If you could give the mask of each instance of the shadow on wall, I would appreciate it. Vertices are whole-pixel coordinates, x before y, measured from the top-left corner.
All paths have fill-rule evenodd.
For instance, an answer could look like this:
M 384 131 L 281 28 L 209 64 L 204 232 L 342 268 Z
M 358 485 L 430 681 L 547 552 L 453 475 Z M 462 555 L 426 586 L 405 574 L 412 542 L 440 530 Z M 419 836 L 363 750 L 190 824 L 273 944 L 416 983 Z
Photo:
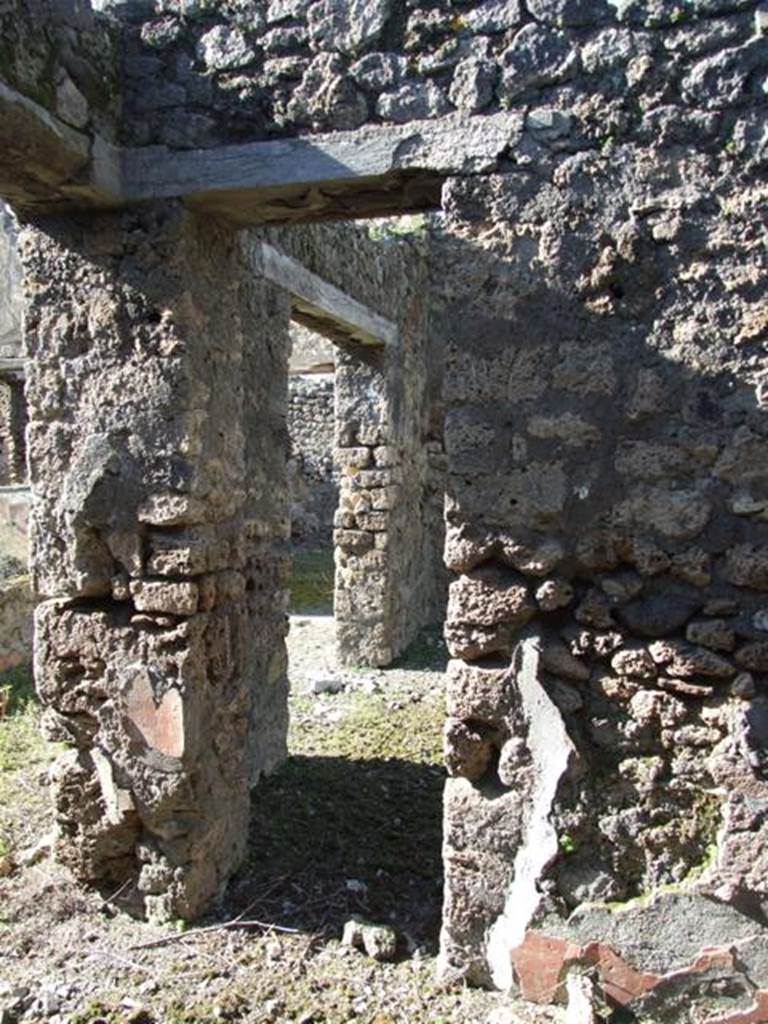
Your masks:
M 246 863 L 230 886 L 226 915 L 237 913 L 247 906 L 252 916 L 336 939 L 352 913 L 393 925 L 409 942 L 434 949 L 440 924 L 442 892 L 441 840 L 441 797 L 445 774 L 441 768 L 395 759 L 351 760 L 339 757 L 295 756 L 260 785 L 251 820 L 250 840 Z
M 730 917 L 718 940 L 726 942 L 748 924 L 730 891 L 758 905 L 766 892 L 766 825 L 756 820 L 738 836 L 730 824 L 750 793 L 765 795 L 763 722 L 768 704 L 768 488 L 765 321 L 761 228 L 753 220 L 761 194 L 746 187 L 724 214 L 714 197 L 685 187 L 685 176 L 674 162 L 654 168 L 655 201 L 628 213 L 616 161 L 603 180 L 584 157 L 572 159 L 559 189 L 549 189 L 533 170 L 482 183 L 461 181 L 447 195 L 447 211 L 495 228 L 491 242 L 444 239 L 436 259 L 445 301 L 438 326 L 446 340 L 446 445 L 450 466 L 446 556 L 453 573 L 446 634 L 451 655 L 466 662 L 448 681 L 455 751 L 446 803 L 446 963 L 484 981 L 488 974 L 487 934 L 501 921 L 495 968 L 504 984 L 510 976 L 509 951 L 518 947 L 527 923 L 584 942 L 605 937 L 608 926 L 594 908 L 648 896 L 667 887 L 718 895 Z M 569 766 L 557 769 L 555 744 L 536 742 L 535 717 L 513 686 L 480 659 L 513 653 L 524 627 L 538 634 L 542 653 L 536 698 L 554 704 L 565 727 Z M 696 961 L 699 934 L 682 950 L 683 928 L 653 938 L 657 969 Z M 536 972 L 519 956 L 516 977 L 527 996 L 547 1003 L 553 992 L 535 988 Z M 552 831 L 537 847 L 528 809 L 535 804 Z M 531 759 L 540 773 L 559 772 L 552 795 L 537 791 Z M 620 919 L 637 931 L 646 908 L 640 903 Z M 515 860 L 526 855 L 537 865 L 526 878 L 516 877 Z M 621 955 L 632 937 L 612 935 L 613 949 Z

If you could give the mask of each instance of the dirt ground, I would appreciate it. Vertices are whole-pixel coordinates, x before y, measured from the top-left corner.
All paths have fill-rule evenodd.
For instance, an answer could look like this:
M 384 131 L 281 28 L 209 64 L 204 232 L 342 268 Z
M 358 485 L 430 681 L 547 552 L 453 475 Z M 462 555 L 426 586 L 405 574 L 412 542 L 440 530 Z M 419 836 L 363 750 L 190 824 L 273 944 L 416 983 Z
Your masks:
M 42 849 L 35 863 L 17 864 L 53 825 L 47 795 L 47 768 L 55 751 L 37 735 L 37 712 L 27 671 L 1 677 L 6 712 L 0 715 L 0 864 L 14 869 L 0 880 L 0 1024 L 46 1020 L 54 1024 L 203 1024 L 216 1021 L 293 1022 L 304 1024 L 533 1024 L 560 1018 L 511 1003 L 495 993 L 436 984 L 434 975 L 441 906 L 441 793 L 444 779 L 440 749 L 445 653 L 438 629 L 425 633 L 398 664 L 387 670 L 339 671 L 334 663 L 328 556 L 312 554 L 297 558 L 289 647 L 291 684 L 290 758 L 255 793 L 249 857 L 219 903 L 203 921 L 159 929 L 123 915 L 118 894 L 104 896 L 83 890 Z M 397 930 L 398 958 L 382 964 L 339 943 L 344 923 L 353 914 Z M 345 687 L 338 693 L 309 694 L 306 687 L 319 677 L 336 679 Z

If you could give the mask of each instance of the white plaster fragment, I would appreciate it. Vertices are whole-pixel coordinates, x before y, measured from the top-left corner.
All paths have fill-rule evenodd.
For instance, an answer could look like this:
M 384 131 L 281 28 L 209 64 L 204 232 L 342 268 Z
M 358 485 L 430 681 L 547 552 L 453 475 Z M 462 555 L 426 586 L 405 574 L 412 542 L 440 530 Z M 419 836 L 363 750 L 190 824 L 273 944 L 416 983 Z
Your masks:
M 490 928 L 486 953 L 493 982 L 500 990 L 509 990 L 514 983 L 511 952 L 523 942 L 526 930 L 539 904 L 540 896 L 537 884 L 544 870 L 558 853 L 558 838 L 550 819 L 551 808 L 561 780 L 576 753 L 558 708 L 550 699 L 539 681 L 541 647 L 539 638 L 531 637 L 521 641 L 515 655 L 516 682 L 528 726 L 527 742 L 533 765 L 534 781 L 528 820 L 525 827 L 523 842 L 516 856 L 514 878 L 506 897 L 504 911 Z

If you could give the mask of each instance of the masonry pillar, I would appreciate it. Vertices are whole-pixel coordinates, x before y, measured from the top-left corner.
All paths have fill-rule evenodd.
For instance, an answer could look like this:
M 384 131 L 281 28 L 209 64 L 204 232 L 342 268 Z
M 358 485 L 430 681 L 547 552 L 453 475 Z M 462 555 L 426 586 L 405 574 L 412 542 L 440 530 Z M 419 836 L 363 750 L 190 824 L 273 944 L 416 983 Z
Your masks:
M 392 611 L 392 585 L 388 554 L 390 513 L 401 478 L 401 468 L 394 465 L 389 442 L 393 427 L 387 392 L 385 346 L 368 347 L 350 346 L 340 350 L 337 357 L 335 455 L 341 471 L 339 505 L 335 518 L 334 542 L 336 563 L 334 609 L 336 620 L 338 658 L 341 664 L 387 665 L 393 660 Z
M 192 217 L 178 204 L 166 203 L 123 213 L 39 222 L 23 231 L 30 429 L 32 567 L 37 595 L 35 669 L 48 734 L 68 744 L 53 771 L 60 857 L 81 879 L 121 890 L 122 905 L 157 920 L 193 917 L 218 893 L 243 856 L 247 835 L 249 778 L 272 766 L 284 751 L 285 717 L 269 713 L 263 685 L 279 703 L 285 696 L 279 685 L 282 627 L 274 622 L 255 642 L 258 616 L 279 574 L 264 572 L 265 551 L 274 535 L 271 508 L 264 509 L 260 527 L 247 469 L 258 453 L 247 451 L 243 427 L 244 367 L 254 367 L 256 345 L 268 348 L 238 237 L 222 226 Z M 257 704 L 268 736 L 261 737 L 254 716 Z

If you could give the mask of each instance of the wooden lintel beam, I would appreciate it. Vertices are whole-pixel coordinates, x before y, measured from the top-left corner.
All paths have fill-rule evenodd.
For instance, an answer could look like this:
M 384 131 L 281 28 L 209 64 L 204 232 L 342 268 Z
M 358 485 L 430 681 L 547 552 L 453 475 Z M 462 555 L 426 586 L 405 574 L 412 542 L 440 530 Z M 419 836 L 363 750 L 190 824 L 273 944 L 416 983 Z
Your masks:
M 256 269 L 268 280 L 291 293 L 297 320 L 311 323 L 314 329 L 327 334 L 334 340 L 343 340 L 360 344 L 396 346 L 398 339 L 398 329 L 394 323 L 370 309 L 354 298 L 310 271 L 300 263 L 268 243 L 262 241 L 255 251 Z

